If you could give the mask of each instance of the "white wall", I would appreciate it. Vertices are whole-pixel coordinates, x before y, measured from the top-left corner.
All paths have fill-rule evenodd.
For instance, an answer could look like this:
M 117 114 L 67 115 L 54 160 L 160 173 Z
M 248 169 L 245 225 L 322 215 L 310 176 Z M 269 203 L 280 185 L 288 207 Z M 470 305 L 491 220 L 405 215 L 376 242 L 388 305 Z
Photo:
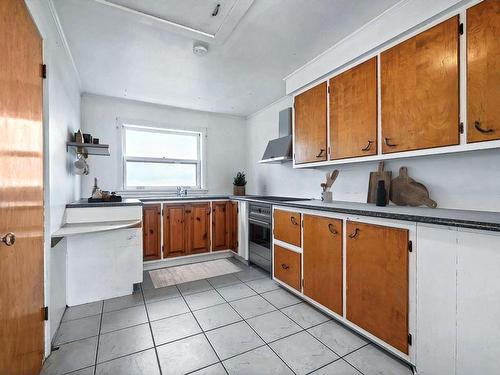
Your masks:
M 332 189 L 335 200 L 366 202 L 369 172 L 377 169 L 377 162 L 362 163 L 307 169 L 293 169 L 291 162 L 284 164 L 257 164 L 262 156 L 268 141 L 278 136 L 278 115 L 279 111 L 292 105 L 292 97 L 286 97 L 247 119 L 246 137 L 248 141 L 247 163 L 248 167 L 248 193 L 293 196 L 312 198 L 320 198 L 321 191 L 320 184 L 324 179 L 327 171 L 339 169 L 340 174 Z M 427 186 L 431 196 L 441 208 L 486 210 L 491 211 L 500 211 L 500 149 L 485 151 L 473 151 L 465 153 L 423 157 L 386 161 L 386 169 L 393 171 L 393 177 L 397 176 L 400 166 L 407 166 L 411 177 Z
M 207 128 L 206 150 L 207 164 L 207 189 L 210 194 L 226 194 L 232 192 L 232 178 L 238 170 L 245 170 L 246 154 L 245 131 L 245 119 L 241 117 L 189 110 L 166 106 L 109 97 L 84 94 L 82 98 L 82 128 L 85 133 L 89 133 L 100 139 L 100 143 L 110 144 L 111 157 L 90 156 L 88 160 L 90 167 L 90 175 L 82 177 L 82 197 L 90 197 L 94 177 L 98 177 L 99 185 L 103 190 L 118 191 L 122 189 L 119 172 L 120 158 L 118 145 L 120 141 L 117 125 L 117 118 L 152 123 L 156 126 L 184 128 Z
M 65 204 L 74 200 L 79 196 L 79 181 L 71 172 L 72 156 L 66 152 L 66 143 L 70 138 L 72 133 L 80 127 L 80 94 L 78 77 L 66 52 L 48 1 L 28 0 L 26 2 L 34 20 L 38 27 L 43 39 L 44 60 L 48 68 L 48 77 L 44 82 L 44 164 L 45 188 L 45 302 L 49 307 L 49 315 L 50 319 L 46 327 L 46 354 L 49 354 L 50 342 L 58 326 L 66 305 L 65 294 L 65 242 L 61 242 L 56 248 L 50 249 L 50 234 L 59 228 L 62 222 Z

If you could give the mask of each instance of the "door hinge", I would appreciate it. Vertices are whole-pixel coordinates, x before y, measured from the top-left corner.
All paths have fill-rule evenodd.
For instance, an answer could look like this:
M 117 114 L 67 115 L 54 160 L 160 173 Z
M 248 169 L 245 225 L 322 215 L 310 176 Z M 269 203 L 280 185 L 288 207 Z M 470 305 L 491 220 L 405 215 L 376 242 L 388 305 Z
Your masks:
M 330 93 L 330 86 L 328 86 L 327 91 L 329 95 Z
M 49 319 L 49 311 L 48 306 L 46 306 L 43 308 L 44 320 L 44 321 L 48 321 Z
M 301 283 L 302 289 L 304 286 L 304 278 L 303 280 L 302 278 Z
M 41 67 L 41 77 L 44 79 L 48 78 L 47 77 L 47 68 L 46 64 L 42 64 Z
M 459 25 L 459 34 L 462 35 L 464 34 L 464 25 L 465 24 L 461 23 Z
M 459 130 L 460 134 L 463 134 L 464 132 L 464 126 L 463 122 L 460 122 L 459 125 Z
M 408 251 L 411 252 L 413 251 L 412 241 L 409 241 L 408 244 Z
M 304 228 L 304 220 L 302 220 L 301 223 L 301 227 Z
M 412 343 L 412 334 L 408 334 L 408 343 L 411 347 Z

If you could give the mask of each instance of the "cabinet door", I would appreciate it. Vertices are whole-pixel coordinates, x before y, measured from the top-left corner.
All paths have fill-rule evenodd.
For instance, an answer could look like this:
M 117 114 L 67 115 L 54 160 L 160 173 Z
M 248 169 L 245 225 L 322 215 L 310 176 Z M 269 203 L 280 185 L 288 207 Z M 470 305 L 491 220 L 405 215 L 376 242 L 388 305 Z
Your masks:
M 469 143 L 474 142 L 500 139 L 500 107 L 499 103 L 500 91 L 500 2 L 496 0 L 486 0 L 467 10 L 467 125 L 467 139 Z
M 212 204 L 212 230 L 213 250 L 225 250 L 229 248 L 228 239 L 228 229 L 226 215 L 226 201 L 213 201 Z
M 310 215 L 304 215 L 303 254 L 303 293 L 307 296 L 340 315 L 343 315 L 343 306 L 342 301 L 343 297 L 342 228 L 342 220 Z
M 230 201 L 226 203 L 226 216 L 229 238 L 228 240 L 229 248 L 235 252 L 238 252 L 238 203 Z
M 382 153 L 389 153 L 430 148 L 442 146 L 457 145 L 459 141 L 459 63 L 458 59 L 459 43 L 459 20 L 456 16 L 395 46 L 381 54 L 381 66 L 382 140 Z
M 143 260 L 152 260 L 161 258 L 161 244 L 160 237 L 161 233 L 160 228 L 160 212 L 161 208 L 159 203 L 152 205 L 143 205 Z
M 327 160 L 327 84 L 324 82 L 302 93 L 295 97 L 294 102 L 295 121 L 294 126 L 294 144 L 295 162 L 296 164 L 325 161 Z
M 277 239 L 299 247 L 301 246 L 301 213 L 279 210 L 274 210 L 274 237 Z
M 188 227 L 186 224 L 186 214 L 187 216 L 186 210 L 189 211 L 188 206 L 181 204 L 174 204 L 170 205 L 165 205 L 164 222 L 164 229 L 163 233 L 164 239 L 164 257 L 172 257 L 186 255 L 186 231 Z
M 347 319 L 362 328 L 404 353 L 408 354 L 408 306 L 409 302 L 408 265 L 408 230 L 348 221 L 347 225 L 346 250 L 346 303 Z
M 354 157 L 376 155 L 377 151 L 377 58 L 375 57 L 335 77 L 330 80 L 330 137 L 331 159 L 338 159 Z
M 210 233 L 210 203 L 195 203 L 190 206 L 188 218 L 189 225 L 189 229 L 186 233 L 189 237 L 187 237 L 189 253 L 201 253 L 209 251 Z
M 274 276 L 281 281 L 299 291 L 301 290 L 301 254 L 276 245 L 274 247 Z

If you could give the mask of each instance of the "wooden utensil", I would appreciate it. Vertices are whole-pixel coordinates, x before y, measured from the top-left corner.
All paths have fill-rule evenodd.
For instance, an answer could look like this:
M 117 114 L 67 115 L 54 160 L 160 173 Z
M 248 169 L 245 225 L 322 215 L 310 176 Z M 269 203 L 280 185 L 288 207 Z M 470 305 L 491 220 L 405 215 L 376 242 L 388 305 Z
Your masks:
M 326 190 L 324 191 L 328 191 L 331 187 L 337 178 L 339 174 L 339 171 L 337 170 L 332 171 L 334 172 L 328 173 L 327 172 Z
M 367 199 L 367 203 L 376 203 L 376 199 L 377 185 L 379 180 L 383 180 L 384 182 L 387 193 L 387 203 L 389 203 L 389 199 L 391 187 L 392 172 L 384 170 L 384 163 L 382 160 L 378 165 L 378 171 L 374 172 L 370 172 L 368 192 Z
M 401 167 L 399 171 L 399 176 L 392 180 L 391 185 L 390 200 L 397 205 L 404 206 L 413 206 L 413 207 L 425 205 L 431 208 L 436 208 L 437 204 L 435 201 L 429 198 L 429 193 L 426 187 L 422 184 L 415 181 L 408 176 L 407 167 Z

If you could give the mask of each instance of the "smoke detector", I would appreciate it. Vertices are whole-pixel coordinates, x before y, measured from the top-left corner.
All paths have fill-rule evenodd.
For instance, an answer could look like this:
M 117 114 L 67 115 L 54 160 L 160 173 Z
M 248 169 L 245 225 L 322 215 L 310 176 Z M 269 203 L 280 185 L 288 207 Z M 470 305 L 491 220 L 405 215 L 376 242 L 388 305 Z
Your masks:
M 208 52 L 208 47 L 206 44 L 199 42 L 195 42 L 193 46 L 193 53 L 198 56 L 203 56 L 207 54 Z

